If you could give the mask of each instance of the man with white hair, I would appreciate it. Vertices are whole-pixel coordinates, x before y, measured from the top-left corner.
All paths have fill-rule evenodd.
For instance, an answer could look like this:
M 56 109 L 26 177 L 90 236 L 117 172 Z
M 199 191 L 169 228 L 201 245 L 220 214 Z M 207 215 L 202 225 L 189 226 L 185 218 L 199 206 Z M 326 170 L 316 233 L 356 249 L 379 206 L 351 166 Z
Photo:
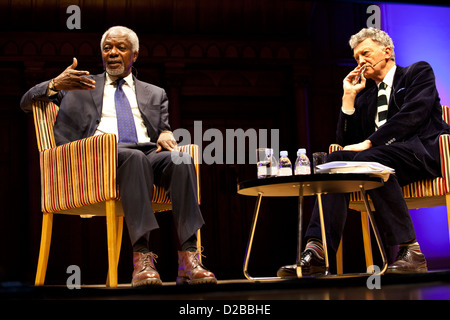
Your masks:
M 216 283 L 216 277 L 201 264 L 196 244 L 196 232 L 204 223 L 198 203 L 195 168 L 189 155 L 177 153 L 172 159 L 177 159 L 176 163 L 171 160 L 177 144 L 172 134 L 168 119 L 168 100 L 164 89 L 138 80 L 131 72 L 139 53 L 139 41 L 135 32 L 125 27 L 117 26 L 106 30 L 101 39 L 101 48 L 103 64 L 106 72 L 92 76 L 86 71 L 76 70 L 77 61 L 74 57 L 72 65 L 54 79 L 39 84 L 32 88 L 22 97 L 21 108 L 27 112 L 31 112 L 31 106 L 34 100 L 52 101 L 60 107 L 54 128 L 55 142 L 59 145 L 103 133 L 115 133 L 118 138 L 118 166 L 117 179 L 126 222 L 133 247 L 134 271 L 132 277 L 132 286 L 161 285 L 161 280 L 154 264 L 156 255 L 150 251 L 149 242 L 150 232 L 158 227 L 151 203 L 153 184 L 163 186 L 171 199 L 174 221 L 180 245 L 178 253 L 178 273 L 177 284 L 193 284 Z
M 378 162 L 394 169 L 395 172 L 382 187 L 368 191 L 375 207 L 377 224 L 386 244 L 390 246 L 399 245 L 398 254 L 394 262 L 388 266 L 387 273 L 396 273 L 427 272 L 427 262 L 416 239 L 414 227 L 400 187 L 419 180 L 440 176 L 439 135 L 450 133 L 450 127 L 442 120 L 442 110 L 432 67 L 427 62 L 418 62 L 404 68 L 395 64 L 394 44 L 388 34 L 381 30 L 373 28 L 366 28 L 351 37 L 349 42 L 358 66 L 343 79 L 343 93 L 341 109 L 337 127 L 337 142 L 345 149 L 329 154 L 327 161 L 367 161 Z M 323 208 L 328 248 L 335 252 L 338 248 L 346 220 L 349 201 L 349 194 L 329 194 L 323 196 Z M 318 207 L 316 203 L 306 234 L 307 244 L 301 258 L 302 272 L 307 275 L 325 272 L 324 254 L 321 237 Z M 295 265 L 281 267 L 278 271 L 279 276 L 290 277 L 295 276 Z

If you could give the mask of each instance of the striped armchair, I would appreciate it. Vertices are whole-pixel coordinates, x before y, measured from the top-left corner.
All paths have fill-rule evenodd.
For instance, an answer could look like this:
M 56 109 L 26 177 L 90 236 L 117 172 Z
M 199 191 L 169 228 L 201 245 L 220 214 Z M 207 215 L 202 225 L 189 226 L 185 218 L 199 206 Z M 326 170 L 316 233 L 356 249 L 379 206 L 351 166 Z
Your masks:
M 116 180 L 117 160 L 117 143 L 115 134 L 104 134 L 90 137 L 59 146 L 55 144 L 53 128 L 59 108 L 51 102 L 36 101 L 33 105 L 33 115 L 38 147 L 40 158 L 41 182 L 41 207 L 43 214 L 42 233 L 35 285 L 40 286 L 44 284 L 51 241 L 53 214 L 62 214 L 77 215 L 84 218 L 95 216 L 106 216 L 108 256 L 108 270 L 107 287 L 117 287 L 117 269 L 121 247 L 123 226 L 123 212 Z M 171 203 L 163 188 L 154 186 L 152 198 L 153 208 L 155 212 L 171 210 Z M 197 185 L 198 199 L 200 203 L 200 190 L 198 152 L 198 145 L 187 145 L 180 147 L 182 151 L 189 153 L 193 157 L 197 175 Z M 200 231 L 198 231 L 198 246 L 200 247 Z
M 423 180 L 412 183 L 402 187 L 403 192 L 407 206 L 411 209 L 438 206 L 446 206 L 447 210 L 449 233 L 450 236 L 450 135 L 445 134 L 440 136 L 441 171 L 443 175 L 434 179 Z M 350 195 L 350 208 L 361 212 L 362 231 L 363 235 L 365 258 L 367 267 L 373 265 L 373 261 L 371 245 L 368 219 L 362 197 L 360 192 L 355 192 Z M 343 266 L 342 261 L 342 240 L 337 253 L 337 265 L 338 273 L 342 273 Z M 443 106 L 442 109 L 444 121 L 450 124 L 450 108 L 447 106 Z M 333 144 L 329 146 L 329 153 L 342 149 L 341 145 Z

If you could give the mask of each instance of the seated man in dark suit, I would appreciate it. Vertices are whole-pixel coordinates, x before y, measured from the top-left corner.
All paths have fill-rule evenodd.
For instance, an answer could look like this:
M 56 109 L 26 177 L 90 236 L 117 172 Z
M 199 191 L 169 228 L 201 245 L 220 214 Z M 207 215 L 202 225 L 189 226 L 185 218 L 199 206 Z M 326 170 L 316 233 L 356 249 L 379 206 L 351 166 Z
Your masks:
M 134 271 L 132 281 L 132 286 L 161 285 L 161 280 L 154 264 L 155 254 L 150 252 L 148 243 L 150 232 L 158 227 L 151 203 L 153 184 L 162 185 L 170 197 L 173 208 L 173 215 L 180 245 L 178 256 L 179 265 L 177 283 L 182 284 L 217 283 L 214 274 L 207 270 L 200 262 L 196 244 L 196 232 L 204 223 L 198 203 L 197 195 L 196 174 L 191 157 L 187 154 L 176 155 L 177 165 L 171 160 L 177 144 L 172 134 L 168 119 L 168 99 L 163 89 L 141 81 L 132 75 L 132 67 L 138 56 L 139 50 L 139 41 L 135 32 L 125 27 L 111 27 L 104 33 L 101 40 L 102 60 L 106 72 L 92 76 L 86 71 L 76 70 L 77 61 L 74 57 L 72 65 L 54 79 L 39 84 L 32 88 L 22 97 L 21 108 L 30 113 L 33 100 L 52 101 L 60 107 L 54 128 L 55 142 L 59 145 L 102 133 L 115 133 L 118 137 L 118 168 L 117 179 L 126 221 L 133 248 Z
M 442 110 L 432 67 L 427 62 L 418 62 L 404 68 L 395 64 L 394 46 L 391 38 L 383 31 L 373 28 L 367 28 L 352 36 L 349 42 L 358 66 L 347 75 L 343 82 L 343 94 L 341 110 L 337 127 L 337 142 L 345 149 L 330 154 L 327 161 L 371 161 L 383 164 L 396 170 L 382 187 L 368 191 L 375 207 L 377 224 L 386 244 L 390 246 L 399 245 L 398 254 L 394 262 L 388 266 L 387 273 L 427 272 L 427 262 L 416 239 L 414 227 L 400 187 L 419 180 L 440 176 L 439 135 L 450 133 L 450 127 L 442 120 Z M 346 219 L 349 202 L 349 194 L 330 194 L 322 197 L 328 248 L 335 252 L 340 242 Z M 321 236 L 318 209 L 316 204 L 306 233 L 307 243 L 301 258 L 302 271 L 305 275 L 324 272 L 325 268 L 323 247 Z M 285 266 L 278 270 L 278 276 L 295 276 L 295 266 Z

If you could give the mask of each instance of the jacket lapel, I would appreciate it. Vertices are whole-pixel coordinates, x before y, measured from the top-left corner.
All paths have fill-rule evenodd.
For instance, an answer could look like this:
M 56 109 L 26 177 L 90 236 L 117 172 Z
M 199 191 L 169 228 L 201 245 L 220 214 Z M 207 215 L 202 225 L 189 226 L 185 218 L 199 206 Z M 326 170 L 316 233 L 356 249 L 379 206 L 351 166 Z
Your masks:
M 91 90 L 90 91 L 93 100 L 99 117 L 101 117 L 102 111 L 103 99 L 105 80 L 105 73 L 101 73 L 103 74 L 93 75 L 92 77 L 96 82 L 95 89 Z
M 138 106 L 141 112 L 145 114 L 145 110 L 149 101 L 150 101 L 151 92 L 146 83 L 140 82 L 137 78 L 133 77 L 135 85 L 137 101 L 138 102 Z
M 159 108 L 160 107 L 156 108 L 151 105 L 151 98 L 152 92 L 150 86 L 146 83 L 139 80 L 133 76 L 134 81 L 135 85 L 136 95 L 138 106 L 142 116 L 145 124 L 147 128 L 147 131 L 152 141 L 156 141 L 158 138 L 158 128 L 160 116 L 159 112 Z
M 403 101 L 398 102 L 399 99 L 395 97 L 396 94 L 405 89 L 405 88 L 402 87 L 402 83 L 404 76 L 404 68 L 397 65 L 397 69 L 396 69 L 393 81 L 393 85 L 390 96 L 388 110 L 388 119 L 399 110 L 400 106 L 401 105 L 397 105 L 397 103 L 402 103 Z
M 374 84 L 369 90 L 366 95 L 367 99 L 365 104 L 361 104 L 367 107 L 367 117 L 364 121 L 365 125 L 364 127 L 368 129 L 369 134 L 375 131 L 375 118 L 377 110 L 377 99 L 378 89 L 376 85 Z

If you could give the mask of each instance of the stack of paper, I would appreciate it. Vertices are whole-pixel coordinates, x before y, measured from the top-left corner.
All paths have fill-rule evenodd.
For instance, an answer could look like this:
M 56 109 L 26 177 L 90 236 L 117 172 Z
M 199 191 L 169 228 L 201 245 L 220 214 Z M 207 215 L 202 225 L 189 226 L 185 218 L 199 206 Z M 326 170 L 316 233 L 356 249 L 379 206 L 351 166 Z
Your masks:
M 395 170 L 389 167 L 383 165 L 377 162 L 367 162 L 349 161 L 345 162 L 339 161 L 334 161 L 316 166 L 316 171 L 318 173 L 357 173 L 372 174 L 377 175 L 382 177 L 384 181 L 388 181 L 389 175 L 395 173 Z

